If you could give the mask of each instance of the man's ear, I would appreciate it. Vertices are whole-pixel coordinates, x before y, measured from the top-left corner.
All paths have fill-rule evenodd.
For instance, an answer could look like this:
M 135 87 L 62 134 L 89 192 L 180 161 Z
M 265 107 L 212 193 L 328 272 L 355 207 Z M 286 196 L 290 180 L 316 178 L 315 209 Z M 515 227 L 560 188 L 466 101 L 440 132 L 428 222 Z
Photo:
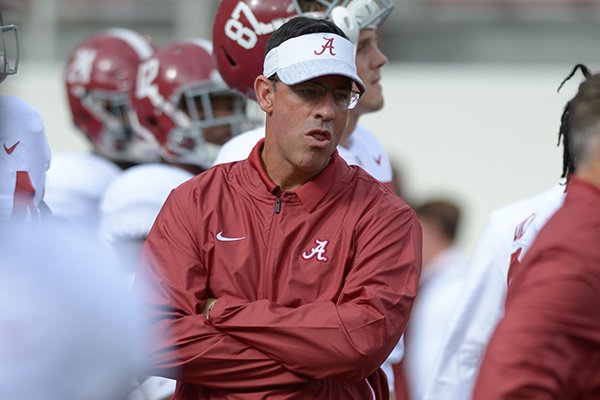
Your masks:
M 274 87 L 274 83 L 263 75 L 259 75 L 255 80 L 254 84 L 254 88 L 258 103 L 260 107 L 265 113 L 270 114 L 273 108 Z

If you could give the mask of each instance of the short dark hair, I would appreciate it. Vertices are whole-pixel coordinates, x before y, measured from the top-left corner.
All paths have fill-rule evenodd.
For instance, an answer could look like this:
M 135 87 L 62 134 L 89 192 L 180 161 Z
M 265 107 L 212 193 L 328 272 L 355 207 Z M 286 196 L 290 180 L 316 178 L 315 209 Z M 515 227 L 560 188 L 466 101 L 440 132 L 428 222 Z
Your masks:
M 452 242 L 455 240 L 461 212 L 459 207 L 451 201 L 440 199 L 428 201 L 415 208 L 415 211 L 419 219 L 426 219 L 432 221 L 439 226 L 444 235 Z
M 327 20 L 311 18 L 303 16 L 299 16 L 289 20 L 276 30 L 269 39 L 266 45 L 264 56 L 266 57 L 269 51 L 286 41 L 293 38 L 308 34 L 317 33 L 329 33 L 336 34 L 346 39 L 349 39 L 344 32 L 337 26 L 334 23 Z

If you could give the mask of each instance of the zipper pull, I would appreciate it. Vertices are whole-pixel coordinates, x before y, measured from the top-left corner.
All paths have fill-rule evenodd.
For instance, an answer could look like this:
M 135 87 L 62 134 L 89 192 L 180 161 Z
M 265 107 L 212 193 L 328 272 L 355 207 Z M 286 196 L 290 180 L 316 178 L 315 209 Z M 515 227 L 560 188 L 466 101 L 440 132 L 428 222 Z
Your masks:
M 281 194 L 279 194 L 276 199 L 275 209 L 275 213 L 278 214 L 280 213 L 281 205 Z

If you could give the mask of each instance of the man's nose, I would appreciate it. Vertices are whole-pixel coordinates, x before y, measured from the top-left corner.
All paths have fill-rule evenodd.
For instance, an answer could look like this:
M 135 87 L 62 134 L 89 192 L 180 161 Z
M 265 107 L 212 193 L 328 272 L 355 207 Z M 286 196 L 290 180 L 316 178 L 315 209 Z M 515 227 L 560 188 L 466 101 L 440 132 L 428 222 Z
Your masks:
M 327 90 L 324 96 L 320 100 L 317 104 L 315 110 L 317 114 L 317 117 L 327 121 L 334 119 L 336 111 L 336 105 L 333 94 L 331 90 Z
M 373 56 L 372 61 L 376 67 L 376 68 L 380 68 L 387 64 L 388 63 L 388 59 L 381 49 L 378 47 L 376 47 L 375 52 Z

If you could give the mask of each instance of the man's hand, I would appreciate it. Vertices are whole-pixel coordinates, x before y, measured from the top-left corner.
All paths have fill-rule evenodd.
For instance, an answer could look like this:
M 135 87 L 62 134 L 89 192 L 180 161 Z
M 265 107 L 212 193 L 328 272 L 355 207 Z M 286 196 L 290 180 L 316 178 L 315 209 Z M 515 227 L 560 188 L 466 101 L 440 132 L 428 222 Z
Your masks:
M 204 307 L 202 313 L 205 317 L 208 321 L 209 319 L 209 315 L 210 311 L 213 307 L 217 301 L 217 299 L 211 298 L 207 298 L 205 301 Z

